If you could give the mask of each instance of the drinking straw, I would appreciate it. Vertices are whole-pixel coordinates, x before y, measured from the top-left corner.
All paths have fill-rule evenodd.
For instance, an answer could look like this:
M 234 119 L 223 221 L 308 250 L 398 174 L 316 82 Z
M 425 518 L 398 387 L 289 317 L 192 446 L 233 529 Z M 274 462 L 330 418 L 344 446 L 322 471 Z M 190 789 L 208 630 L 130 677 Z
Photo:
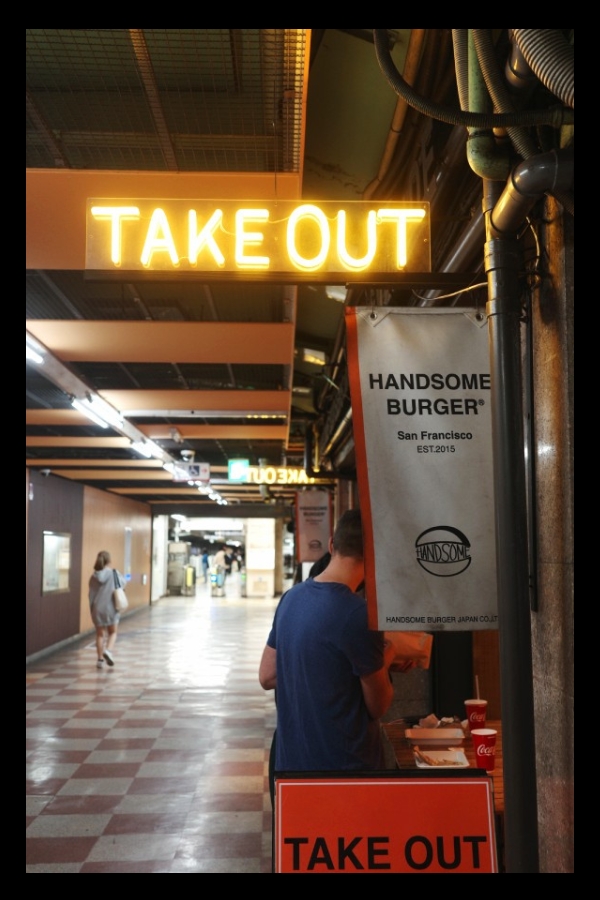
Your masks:
M 478 675 L 475 675 L 475 693 L 476 699 L 480 699 L 480 697 L 479 680 Z

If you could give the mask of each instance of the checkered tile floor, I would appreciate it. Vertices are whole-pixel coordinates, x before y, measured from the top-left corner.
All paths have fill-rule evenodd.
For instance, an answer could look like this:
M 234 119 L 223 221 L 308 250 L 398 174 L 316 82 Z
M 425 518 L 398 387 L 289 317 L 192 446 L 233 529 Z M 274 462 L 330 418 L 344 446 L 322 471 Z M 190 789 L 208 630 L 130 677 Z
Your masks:
M 115 667 L 98 670 L 92 637 L 57 651 L 27 666 L 27 704 L 26 873 L 271 873 L 271 808 L 268 785 L 268 754 L 275 721 L 274 693 L 262 691 L 257 679 L 258 664 L 278 599 L 241 599 L 234 575 L 223 598 L 211 598 L 209 585 L 197 584 L 195 597 L 172 596 L 122 619 L 114 655 Z

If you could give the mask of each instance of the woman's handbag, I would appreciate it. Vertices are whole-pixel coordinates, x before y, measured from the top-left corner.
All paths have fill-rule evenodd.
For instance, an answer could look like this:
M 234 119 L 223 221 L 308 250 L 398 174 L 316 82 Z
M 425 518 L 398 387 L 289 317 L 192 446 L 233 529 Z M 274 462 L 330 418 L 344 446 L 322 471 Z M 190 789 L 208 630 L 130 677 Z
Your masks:
M 116 570 L 113 570 L 114 584 L 115 586 L 113 592 L 113 601 L 116 612 L 120 613 L 125 611 L 128 607 L 128 600 L 124 589 L 120 587 L 118 575 Z

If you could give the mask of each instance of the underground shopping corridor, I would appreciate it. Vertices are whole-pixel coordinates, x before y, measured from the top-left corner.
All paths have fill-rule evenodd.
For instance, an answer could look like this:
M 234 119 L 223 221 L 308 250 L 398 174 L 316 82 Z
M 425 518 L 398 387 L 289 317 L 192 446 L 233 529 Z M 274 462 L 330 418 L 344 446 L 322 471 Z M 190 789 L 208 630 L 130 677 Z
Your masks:
M 26 873 L 271 873 L 271 806 L 268 782 L 268 756 L 275 719 L 274 693 L 261 690 L 256 672 L 278 598 L 242 598 L 237 574 L 227 577 L 224 597 L 213 597 L 210 584 L 197 583 L 194 596 L 170 596 L 121 619 L 112 667 L 97 668 L 93 634 L 41 657 L 26 667 L 27 841 Z

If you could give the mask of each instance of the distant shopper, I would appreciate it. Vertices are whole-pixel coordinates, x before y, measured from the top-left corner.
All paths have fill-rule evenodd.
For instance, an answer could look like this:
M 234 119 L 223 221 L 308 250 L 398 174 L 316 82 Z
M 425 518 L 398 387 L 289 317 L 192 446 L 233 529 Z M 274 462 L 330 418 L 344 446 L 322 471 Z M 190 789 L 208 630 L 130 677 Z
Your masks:
M 210 563 L 209 556 L 207 550 L 205 549 L 202 554 L 202 566 L 204 583 L 207 583 L 209 579 L 208 579 Z
M 103 668 L 105 661 L 110 667 L 114 666 L 113 652 L 117 637 L 117 632 L 120 616 L 115 609 L 112 596 L 115 588 L 114 572 L 116 572 L 119 586 L 123 588 L 127 585 L 124 576 L 111 566 L 111 557 L 109 551 L 99 551 L 94 566 L 94 570 L 89 580 L 89 597 L 91 617 L 96 630 L 97 668 Z
M 223 545 L 215 554 L 213 563 L 217 573 L 217 584 L 221 585 L 224 583 L 227 572 L 227 557 L 228 549 L 226 545 Z

